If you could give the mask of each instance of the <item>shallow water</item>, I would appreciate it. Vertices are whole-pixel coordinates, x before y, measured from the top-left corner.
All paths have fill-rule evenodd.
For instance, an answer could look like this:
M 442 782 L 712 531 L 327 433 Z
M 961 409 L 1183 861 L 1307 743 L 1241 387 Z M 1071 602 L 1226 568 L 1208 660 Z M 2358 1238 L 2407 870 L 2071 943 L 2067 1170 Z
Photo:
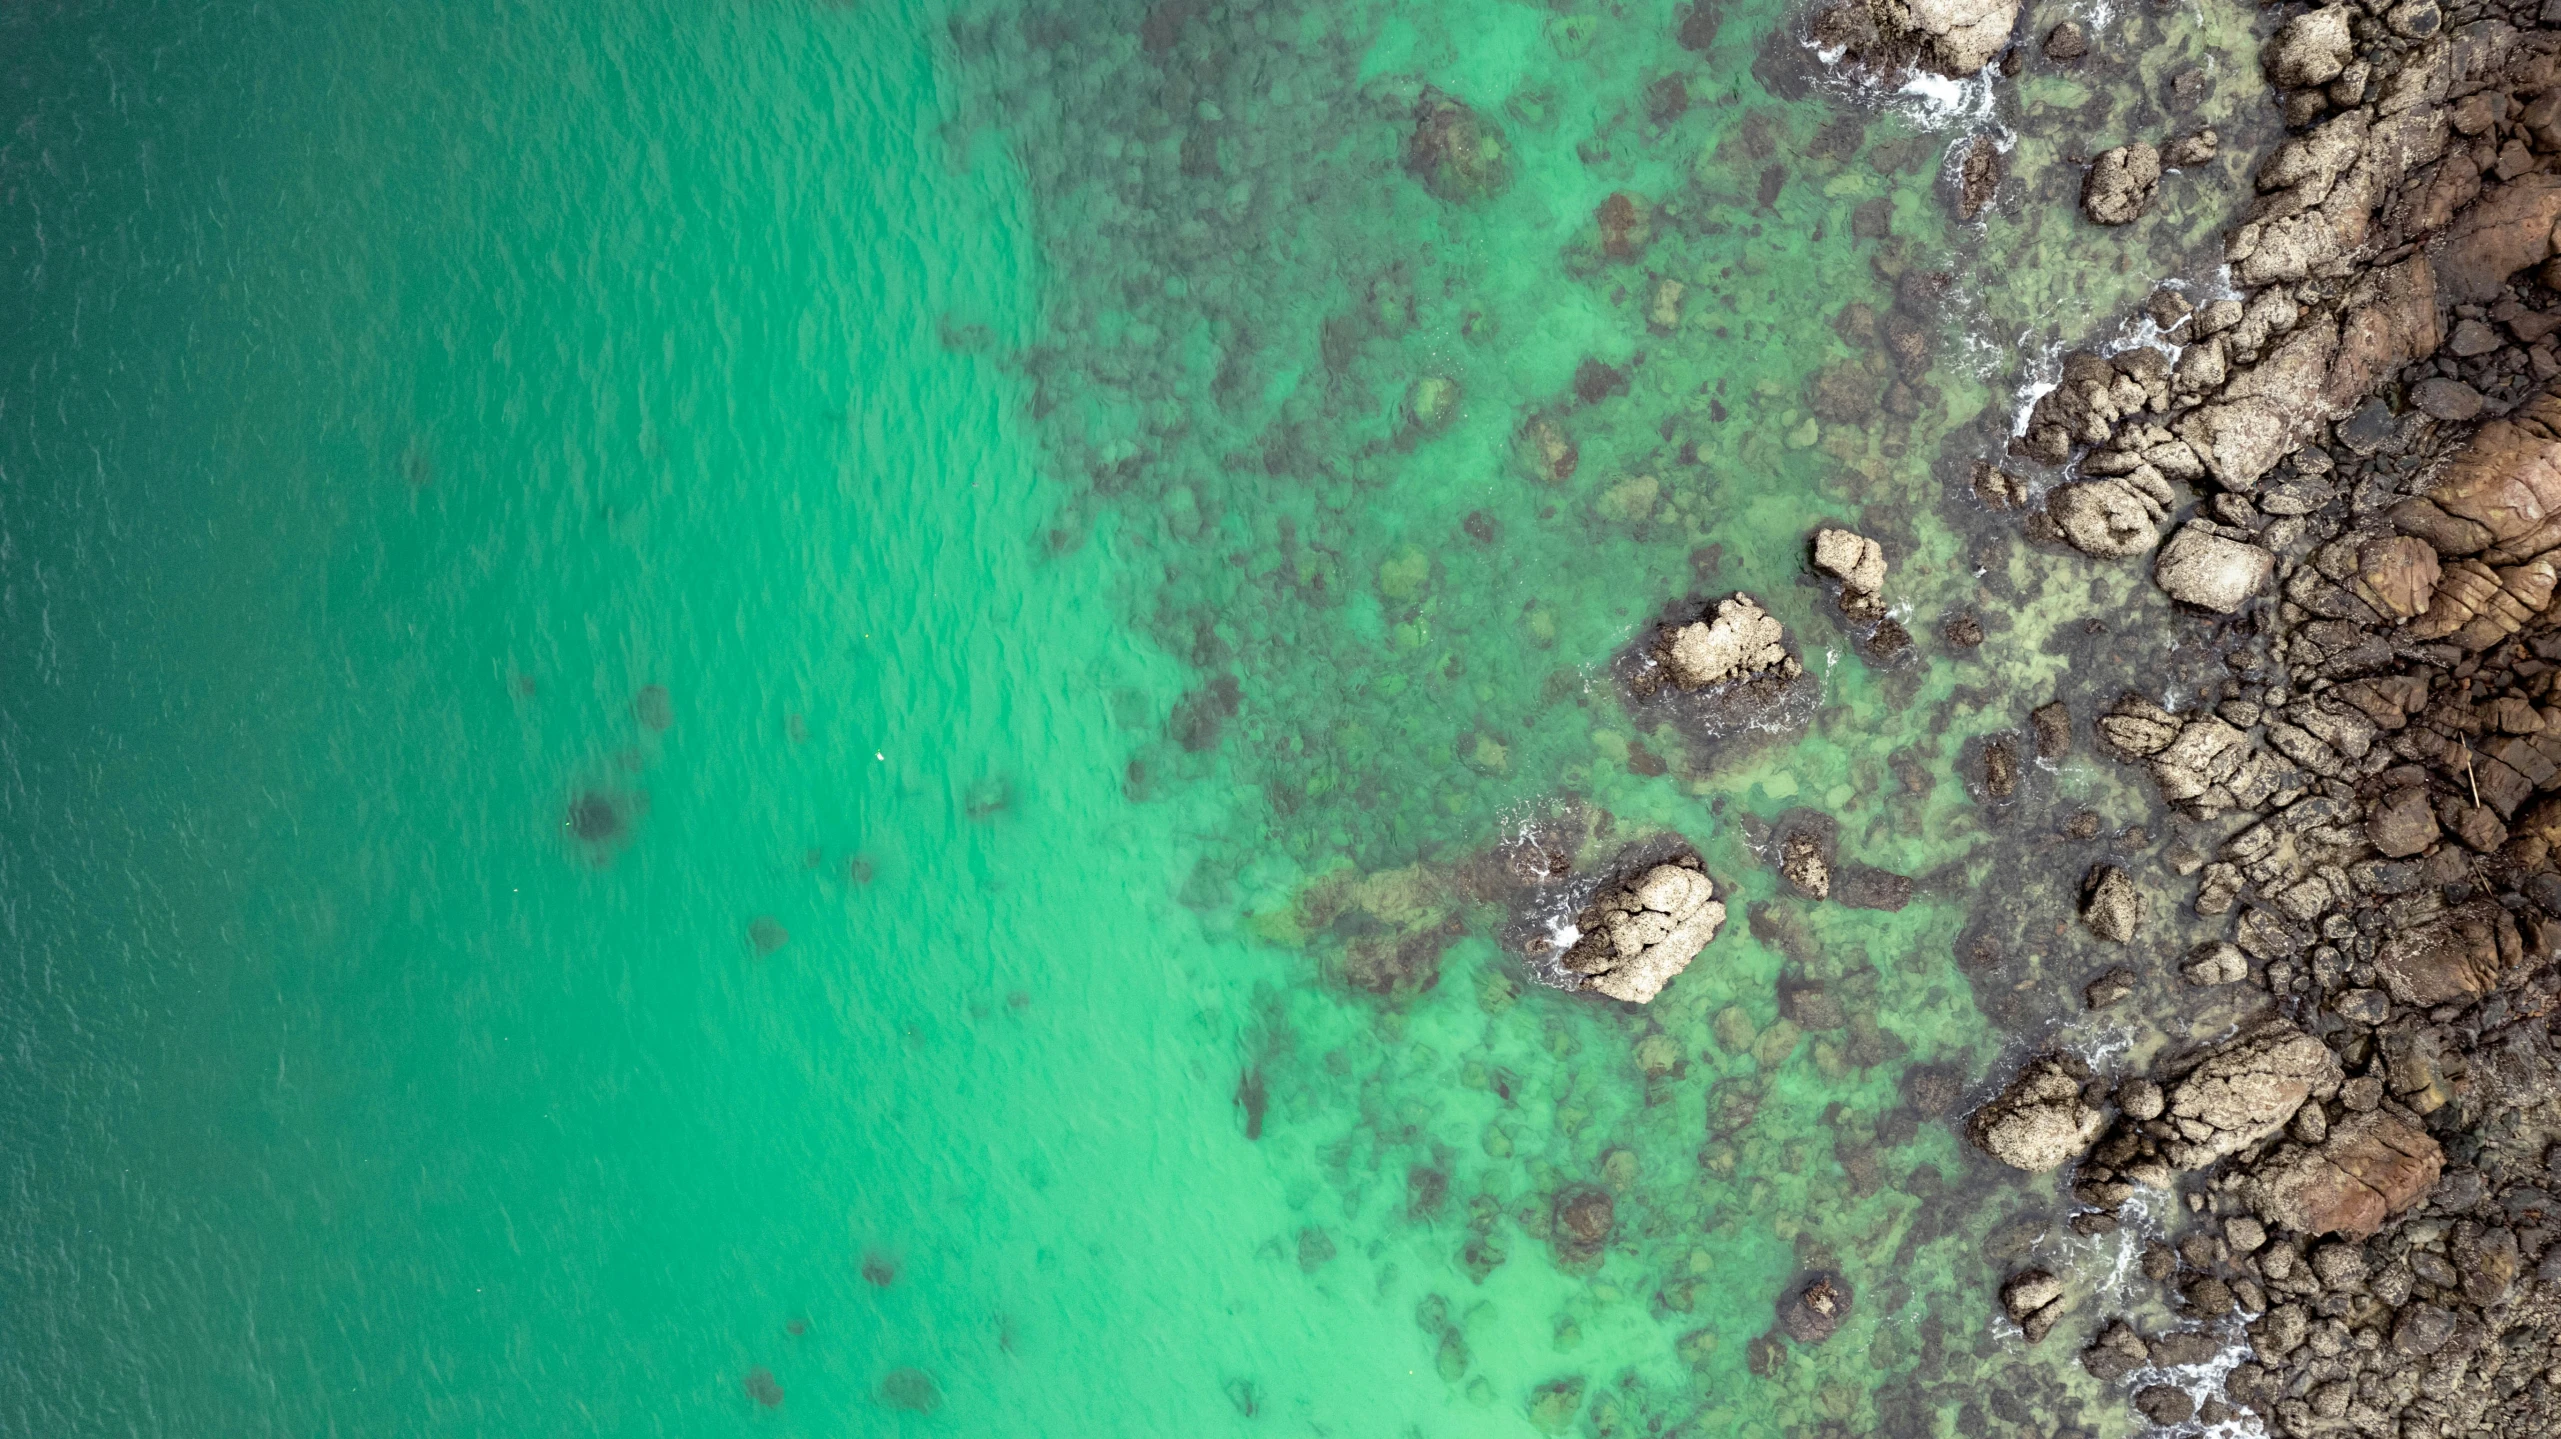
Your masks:
M 9 1208 L 0 1248 L 0 1430 L 12 1433 L 1975 1433 L 1990 1420 L 2127 1429 L 2123 1407 L 1996 1332 L 1984 1235 L 2057 1190 L 1995 1171 L 1901 1099 L 1913 1063 L 1979 1078 L 2099 965 L 2071 938 L 1988 980 L 1955 957 L 2012 894 L 2062 883 L 2019 867 L 2081 805 L 2131 825 L 2146 801 L 2084 748 L 1999 806 L 1975 796 L 1983 737 L 2012 729 L 2157 602 L 2123 574 L 2024 554 L 1966 492 L 2025 384 L 2212 237 L 2217 192 L 2180 185 L 2126 233 L 2064 224 L 2074 177 L 2049 109 L 2128 129 L 2162 121 L 2131 86 L 2036 72 L 1992 100 L 1861 93 L 1788 39 L 1780 6 L 1739 2 L 1685 31 L 1686 6 L 1099 4 L 1043 9 L 759 3 L 354 7 L 69 5 L 2 18 L 15 113 L 0 159 L 13 364 L 0 384 L 0 728 Z M 1488 855 L 1527 825 L 1595 815 L 1695 842 L 1735 916 L 1691 971 L 1642 1011 L 1540 988 L 1508 949 Z M 1624 704 L 1609 663 L 1667 601 L 1742 588 L 1788 622 L 1822 702 L 1800 733 L 1688 738 Z M 1751 840 L 1797 806 L 1838 819 L 1843 857 L 1920 879 L 1896 913 L 1786 898 Z M 1875 661 L 1803 572 L 1803 537 L 1829 519 L 1883 538 L 1910 657 Z M 1495 194 L 1435 195 L 1402 162 L 1426 84 L 1500 128 L 1509 180 Z M 1948 217 L 1948 146 L 1990 126 L 2015 136 L 2017 202 L 1977 227 Z M 1807 1266 L 1849 1277 L 1854 1317 L 1820 1350 L 1765 1339 L 1781 1289 Z M 2116 17 L 2151 58 L 2246 55 L 2246 16 Z M 1558 1204 L 1609 1193 L 1606 1244 L 1556 1243 Z M 1930 358 L 1899 373 L 1884 338 L 1901 313 Z M 2223 87 L 2202 103 L 2234 156 L 2244 113 Z M 1535 420 L 1576 447 L 1570 476 L 1521 438 Z M 1837 1001 L 1831 1026 L 1780 1017 L 1806 985 Z M 2114 1240 L 2048 1248 L 2104 1277 Z M 1940 638 L 1960 612 L 1992 633 L 1974 652 Z

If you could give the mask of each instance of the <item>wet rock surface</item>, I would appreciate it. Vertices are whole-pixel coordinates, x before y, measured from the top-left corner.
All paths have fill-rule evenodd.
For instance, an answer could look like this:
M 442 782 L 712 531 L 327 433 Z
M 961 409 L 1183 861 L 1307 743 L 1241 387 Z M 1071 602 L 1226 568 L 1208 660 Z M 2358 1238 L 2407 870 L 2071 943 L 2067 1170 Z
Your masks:
M 1727 914 L 1694 854 L 1652 866 L 1607 889 L 1575 919 L 1580 936 L 1557 961 L 1565 971 L 1580 977 L 1584 988 L 1628 1003 L 1647 1004 L 1712 940 Z

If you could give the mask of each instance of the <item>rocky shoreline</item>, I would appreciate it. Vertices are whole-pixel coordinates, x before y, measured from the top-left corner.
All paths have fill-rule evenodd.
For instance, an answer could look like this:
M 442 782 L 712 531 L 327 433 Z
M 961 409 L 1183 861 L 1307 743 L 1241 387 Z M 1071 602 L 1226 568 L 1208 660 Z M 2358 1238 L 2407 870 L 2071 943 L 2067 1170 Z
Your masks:
M 2255 986 L 2242 1023 L 2221 1040 L 2112 1075 L 2060 1051 L 2031 1057 L 1966 1122 L 1973 1141 L 2014 1168 L 2066 1172 L 2080 1234 L 2111 1232 L 2133 1204 L 2168 1214 L 2141 1267 L 2193 1327 L 2148 1338 L 2118 1315 L 2087 1315 L 2081 1362 L 2156 1426 L 2230 1425 L 2249 1413 L 2280 1435 L 2548 1435 L 2561 1432 L 2561 1085 L 2553 1024 L 2561 954 L 2561 445 L 2561 8 L 2378 0 L 2300 9 L 2275 30 L 2260 58 L 2289 133 L 2259 164 L 2218 275 L 2161 289 L 2146 308 L 2154 341 L 2070 355 L 2004 454 L 1978 465 L 1976 492 L 2002 509 L 2041 492 L 2026 521 L 2032 540 L 2148 565 L 2153 583 L 2212 627 L 2221 677 L 2171 691 L 2138 673 L 2094 724 L 2104 751 L 2149 773 L 2186 825 L 2154 897 L 2119 869 L 2089 879 L 2083 919 L 2103 940 L 2137 941 L 2147 905 L 2181 903 L 2221 932 L 2167 956 L 2191 987 Z M 2027 1344 L 2071 1331 L 2072 1286 L 2040 1264 L 2010 1273 L 1999 1298 Z M 2144 156 L 2111 151 L 2094 165 L 2083 205 L 2099 224 L 2139 207 Z M 2192 1370 L 2237 1337 L 2250 1353 L 2202 1385 Z

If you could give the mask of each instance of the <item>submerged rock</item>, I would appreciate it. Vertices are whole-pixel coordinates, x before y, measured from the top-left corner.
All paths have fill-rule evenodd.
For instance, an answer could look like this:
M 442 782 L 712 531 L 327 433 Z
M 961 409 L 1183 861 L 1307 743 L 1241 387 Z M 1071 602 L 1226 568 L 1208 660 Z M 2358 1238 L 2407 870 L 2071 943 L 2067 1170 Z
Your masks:
M 2033 1173 L 2056 1169 L 2086 1148 L 2104 1126 L 2104 1114 L 2083 1099 L 2082 1088 L 2089 1078 L 2088 1067 L 2072 1055 L 2050 1054 L 2031 1060 L 2002 1092 L 1976 1111 L 1968 1123 L 1968 1133 L 1983 1150 L 2012 1167 Z
M 1582 987 L 1628 1003 L 1648 1003 L 1712 940 L 1728 913 L 1694 855 L 1681 860 L 1654 865 L 1627 881 L 1608 888 L 1575 919 L 1580 935 L 1558 961 L 1563 969 L 1582 978 Z
M 1850 1315 L 1853 1294 L 1846 1279 L 1834 1273 L 1817 1272 L 1792 1289 L 1779 1303 L 1780 1328 L 1791 1338 L 1806 1345 L 1820 1344 L 1834 1335 Z
M 1414 106 L 1414 126 L 1406 141 L 1405 168 L 1435 195 L 1447 201 L 1463 202 L 1500 194 L 1511 183 L 1511 161 L 1500 130 L 1463 101 L 1427 85 Z

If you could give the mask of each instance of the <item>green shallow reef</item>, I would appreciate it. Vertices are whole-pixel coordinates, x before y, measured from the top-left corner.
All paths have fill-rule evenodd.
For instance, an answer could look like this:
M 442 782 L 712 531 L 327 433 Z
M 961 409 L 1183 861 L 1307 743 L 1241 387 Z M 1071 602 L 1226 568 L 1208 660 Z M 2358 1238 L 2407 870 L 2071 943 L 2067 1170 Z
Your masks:
M 2089 61 L 1890 92 L 1828 69 L 1775 2 L 846 4 L 744 0 L 374 6 L 71 0 L 0 14 L 9 128 L 0 134 L 0 672 L 0 1434 L 1693 1435 L 1785 1439 L 2133 1432 L 2123 1400 L 1999 1319 L 1991 1285 L 2029 1249 L 2107 1292 L 2139 1235 L 2069 1236 L 2056 1182 L 2000 1169 L 1955 1126 L 2004 1061 L 2050 1041 L 2105 1060 L 2160 1037 L 2080 992 L 2118 958 L 2069 919 L 2082 870 L 2156 841 L 2157 804 L 2077 737 L 2028 718 L 2174 619 L 2143 576 L 2026 548 L 1996 459 L 2025 395 L 2214 242 L 2257 140 L 2253 16 L 2234 8 L 2082 10 Z M 1693 844 L 1731 915 L 1691 968 L 1643 1008 L 1547 986 L 1527 950 L 1623 842 Z M 1807 676 L 1759 723 L 1681 718 L 1630 693 L 1628 656 L 1667 608 L 1740 590 L 1783 622 Z M 2097 231 L 2071 209 L 2092 150 L 2203 122 L 2224 144 L 2130 227 Z M 1805 557 L 1827 522 L 1884 544 L 1887 618 L 1850 620 Z M 1782 1300 L 1818 1272 L 1849 1296 L 1839 1332 L 1813 1344 L 1780 1333 Z M 1826 848 L 1835 890 L 1811 899 L 1773 863 L 1789 833 Z M 2000 203 L 1959 220 L 1963 155 L 1997 148 Z

